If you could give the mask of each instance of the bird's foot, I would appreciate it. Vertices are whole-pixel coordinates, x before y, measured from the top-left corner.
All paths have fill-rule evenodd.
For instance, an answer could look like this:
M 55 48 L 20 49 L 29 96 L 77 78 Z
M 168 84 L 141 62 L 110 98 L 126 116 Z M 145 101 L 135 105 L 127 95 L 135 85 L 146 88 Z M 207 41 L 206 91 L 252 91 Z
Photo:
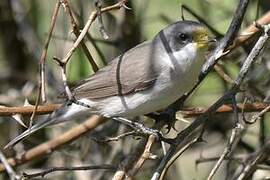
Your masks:
M 156 122 L 163 121 L 165 123 L 167 131 L 166 133 L 168 133 L 171 129 L 172 127 L 175 131 L 176 130 L 175 125 L 176 120 L 177 122 L 176 116 L 176 112 L 175 110 L 171 108 L 167 108 L 167 109 L 163 111 L 160 113 L 152 113 L 147 115 L 147 116 L 156 120 Z

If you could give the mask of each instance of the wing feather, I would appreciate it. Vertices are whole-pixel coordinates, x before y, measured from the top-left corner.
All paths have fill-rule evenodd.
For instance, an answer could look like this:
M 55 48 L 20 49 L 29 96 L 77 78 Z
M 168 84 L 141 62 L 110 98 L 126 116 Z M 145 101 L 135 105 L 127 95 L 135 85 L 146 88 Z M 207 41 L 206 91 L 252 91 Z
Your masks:
M 74 96 L 79 99 L 83 98 L 94 99 L 106 98 L 107 97 L 119 95 L 119 96 L 128 94 L 144 90 L 153 86 L 158 75 L 157 71 L 153 67 L 151 62 L 154 61 L 153 55 L 154 45 L 153 41 L 149 42 L 145 42 L 139 45 L 114 59 L 110 63 L 88 79 L 84 80 L 76 86 L 73 89 Z

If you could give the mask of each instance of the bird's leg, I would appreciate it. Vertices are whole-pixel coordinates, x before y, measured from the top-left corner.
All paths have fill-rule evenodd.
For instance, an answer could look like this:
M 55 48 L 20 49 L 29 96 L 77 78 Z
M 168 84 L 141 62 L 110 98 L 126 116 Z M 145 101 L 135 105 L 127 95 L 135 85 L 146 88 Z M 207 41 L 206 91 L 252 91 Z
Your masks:
M 129 126 L 134 129 L 140 132 L 141 133 L 149 135 L 154 135 L 158 137 L 159 131 L 154 129 L 149 128 L 145 126 L 141 123 L 134 121 L 121 117 L 112 117 L 112 119 Z
M 129 126 L 134 129 L 140 133 L 142 133 L 148 135 L 153 135 L 159 139 L 160 140 L 170 144 L 174 144 L 174 143 L 173 139 L 164 138 L 160 132 L 158 132 L 160 131 L 155 129 L 149 128 L 145 126 L 141 123 L 137 122 L 121 117 L 112 117 L 112 119 Z
M 206 122 L 203 122 L 202 128 L 198 138 L 198 142 L 207 142 L 205 141 L 207 140 L 203 139 L 203 135 L 205 131 L 206 127 Z
M 177 119 L 176 118 L 176 111 L 173 107 L 172 109 L 170 106 L 163 111 L 159 113 L 155 112 L 156 113 L 147 114 L 148 117 L 153 118 L 156 122 L 163 121 L 165 123 L 167 131 L 167 133 L 169 132 L 171 128 L 175 129 L 175 123 Z
M 160 113 L 155 113 L 147 114 L 147 116 L 156 120 L 156 122 L 163 121 L 167 126 L 167 132 L 169 132 L 172 127 L 175 131 L 175 123 L 177 119 L 176 116 L 176 112 L 183 107 L 183 105 L 185 101 L 188 96 L 188 94 L 186 94 L 184 95 L 172 104 L 170 105 L 164 110 Z
M 88 108 L 93 108 L 91 106 L 83 102 L 79 101 L 73 96 L 72 99 L 68 99 L 67 105 L 71 105 L 72 103 Z

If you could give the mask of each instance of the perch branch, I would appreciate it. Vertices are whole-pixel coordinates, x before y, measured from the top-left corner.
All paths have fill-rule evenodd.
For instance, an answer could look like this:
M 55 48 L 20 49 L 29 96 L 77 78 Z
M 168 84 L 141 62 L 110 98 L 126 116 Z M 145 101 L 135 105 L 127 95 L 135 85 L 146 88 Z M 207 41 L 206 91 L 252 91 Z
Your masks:
M 11 116 L 15 114 L 28 115 L 29 115 L 34 111 L 35 107 L 33 106 L 24 106 L 12 107 L 0 106 L 0 116 Z M 238 103 L 237 105 L 238 111 L 251 112 L 257 112 L 264 111 L 260 113 L 265 113 L 270 111 L 269 107 L 268 109 L 269 104 L 265 103 L 256 102 L 252 103 Z M 206 112 L 208 108 L 206 107 L 184 107 L 179 111 L 183 114 L 184 118 L 193 117 L 195 117 L 200 115 Z M 61 105 L 62 104 L 48 104 L 46 105 L 42 105 L 37 107 L 36 114 L 38 115 L 49 114 L 58 109 Z M 232 105 L 226 104 L 228 105 L 223 105 L 216 110 L 216 113 L 229 113 L 233 112 L 233 108 Z

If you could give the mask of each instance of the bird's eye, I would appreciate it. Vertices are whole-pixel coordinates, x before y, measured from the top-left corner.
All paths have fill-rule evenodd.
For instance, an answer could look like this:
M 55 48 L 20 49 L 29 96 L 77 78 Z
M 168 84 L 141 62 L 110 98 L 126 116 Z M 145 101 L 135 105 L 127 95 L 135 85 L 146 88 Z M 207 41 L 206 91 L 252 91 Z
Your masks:
M 188 36 L 187 35 L 183 33 L 179 33 L 177 36 L 178 39 L 182 41 L 186 41 L 188 38 Z

